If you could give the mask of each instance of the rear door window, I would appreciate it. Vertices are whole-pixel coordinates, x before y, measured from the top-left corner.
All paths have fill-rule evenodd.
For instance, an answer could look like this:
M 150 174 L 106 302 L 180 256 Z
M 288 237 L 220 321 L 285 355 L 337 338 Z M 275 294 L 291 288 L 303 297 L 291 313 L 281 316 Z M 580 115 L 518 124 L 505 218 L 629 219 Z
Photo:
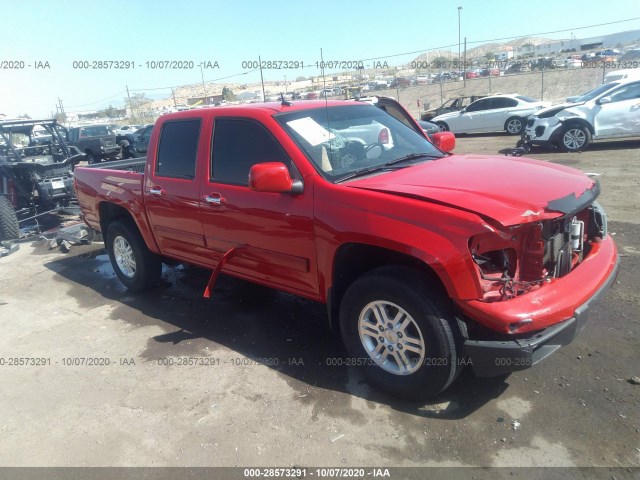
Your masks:
M 201 119 L 191 119 L 187 120 L 173 121 L 168 122 L 163 125 L 159 143 L 155 174 L 159 176 L 192 179 L 195 177 L 196 158 L 201 125 Z

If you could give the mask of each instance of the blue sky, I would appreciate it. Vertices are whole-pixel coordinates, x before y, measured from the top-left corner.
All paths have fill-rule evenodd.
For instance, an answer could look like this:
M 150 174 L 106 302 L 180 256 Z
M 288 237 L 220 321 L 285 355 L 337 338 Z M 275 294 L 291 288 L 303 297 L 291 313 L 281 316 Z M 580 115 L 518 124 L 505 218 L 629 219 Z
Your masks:
M 48 0 L 3 1 L 3 39 L 20 39 L 10 42 L 3 41 L 0 47 L 0 61 L 24 61 L 26 65 L 48 61 L 50 69 L 0 69 L 0 112 L 12 116 L 24 113 L 34 116 L 49 116 L 60 97 L 67 111 L 90 110 L 110 104 L 121 106 L 128 86 L 131 91 L 145 91 L 148 95 L 171 94 L 169 89 L 151 90 L 171 86 L 200 82 L 204 73 L 205 82 L 231 76 L 227 81 L 238 83 L 259 81 L 259 74 L 243 68 L 242 61 L 265 60 L 300 61 L 310 64 L 319 60 L 322 47 L 324 59 L 345 61 L 380 57 L 393 65 L 411 61 L 418 53 L 390 57 L 400 53 L 425 51 L 447 46 L 456 53 L 458 38 L 458 6 L 461 6 L 461 33 L 473 48 L 479 41 L 566 30 L 538 36 L 569 39 L 572 32 L 580 38 L 640 28 L 640 20 L 582 29 L 578 27 L 621 21 L 640 16 L 640 2 L 636 0 L 610 0 L 606 9 L 587 6 L 582 2 L 483 0 L 461 0 L 452 2 L 407 0 L 398 3 L 375 0 L 323 0 L 319 2 L 245 0 L 233 2 L 189 0 L 172 1 L 118 0 L 52 2 Z M 73 61 L 125 60 L 135 62 L 135 68 L 127 70 L 82 70 L 73 68 Z M 158 60 L 194 61 L 195 68 L 182 70 L 162 70 L 147 68 L 145 62 Z M 314 67 L 303 70 L 272 70 L 264 72 L 266 81 L 319 73 Z M 201 71 L 197 63 L 218 61 L 219 68 Z

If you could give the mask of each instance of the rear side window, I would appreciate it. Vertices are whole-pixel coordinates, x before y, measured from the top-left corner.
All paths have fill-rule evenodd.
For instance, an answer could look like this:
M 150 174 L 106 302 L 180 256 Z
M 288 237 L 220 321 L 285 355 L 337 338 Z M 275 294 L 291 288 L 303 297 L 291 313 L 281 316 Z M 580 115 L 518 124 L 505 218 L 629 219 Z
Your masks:
M 492 98 L 491 105 L 491 109 L 506 108 L 514 107 L 518 105 L 518 101 L 512 98 L 498 97 L 494 97 L 496 98 Z
M 486 110 L 490 109 L 490 99 L 482 99 L 473 103 L 468 106 L 466 111 L 469 112 L 479 111 Z
M 215 182 L 243 185 L 248 185 L 248 177 L 250 168 L 255 164 L 267 162 L 283 162 L 289 169 L 291 163 L 281 147 L 262 125 L 252 121 L 237 119 L 219 119 L 215 121 L 213 140 L 213 152 L 211 176 Z
M 191 120 L 173 121 L 165 123 L 162 129 L 157 160 L 155 173 L 160 176 L 193 179 L 195 175 L 195 170 L 197 150 L 201 123 L 200 118 Z

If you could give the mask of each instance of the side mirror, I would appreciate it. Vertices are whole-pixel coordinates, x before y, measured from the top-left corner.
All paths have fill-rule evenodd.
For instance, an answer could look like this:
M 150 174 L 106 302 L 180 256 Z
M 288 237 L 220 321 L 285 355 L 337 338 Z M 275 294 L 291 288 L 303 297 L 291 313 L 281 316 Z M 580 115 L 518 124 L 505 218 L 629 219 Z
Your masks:
M 303 192 L 303 183 L 299 180 L 292 180 L 286 166 L 280 162 L 267 162 L 258 164 L 252 166 L 249 173 L 249 186 L 252 190 L 261 192 L 282 193 L 290 193 L 299 194 Z
M 610 103 L 612 102 L 612 98 L 609 96 L 605 96 L 601 98 L 598 101 L 599 104 L 605 104 Z
M 455 135 L 451 132 L 437 132 L 433 134 L 432 139 L 434 145 L 444 152 L 449 153 L 455 148 Z
M 460 110 L 459 113 L 461 115 L 465 113 L 466 113 L 466 108 L 464 108 Z

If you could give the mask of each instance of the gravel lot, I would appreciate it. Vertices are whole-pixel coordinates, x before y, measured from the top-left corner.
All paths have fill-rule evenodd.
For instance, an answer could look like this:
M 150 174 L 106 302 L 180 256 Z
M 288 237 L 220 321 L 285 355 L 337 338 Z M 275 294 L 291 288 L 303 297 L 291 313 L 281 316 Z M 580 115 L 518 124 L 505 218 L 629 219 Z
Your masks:
M 477 379 L 466 370 L 450 390 L 427 404 L 403 402 L 370 389 L 356 368 L 334 365 L 346 357 L 341 345 L 327 329 L 323 306 L 283 294 L 262 290 L 226 277 L 219 282 L 212 301 L 200 298 L 209 273 L 190 267 L 166 267 L 163 286 L 142 294 L 130 294 L 117 282 L 101 242 L 62 253 L 37 240 L 21 243 L 19 251 L 0 260 L 0 355 L 5 364 L 0 366 L 0 466 L 276 466 L 309 465 L 344 466 L 640 466 L 640 387 L 628 380 L 640 376 L 639 256 L 640 252 L 640 141 L 597 144 L 579 155 L 539 150 L 528 156 L 602 174 L 602 202 L 622 259 L 618 281 L 602 302 L 593 309 L 589 324 L 580 337 L 534 368 L 505 378 Z M 503 135 L 460 136 L 456 153 L 493 153 L 515 144 L 516 138 Z M 43 365 L 11 366 L 11 357 L 42 358 Z

